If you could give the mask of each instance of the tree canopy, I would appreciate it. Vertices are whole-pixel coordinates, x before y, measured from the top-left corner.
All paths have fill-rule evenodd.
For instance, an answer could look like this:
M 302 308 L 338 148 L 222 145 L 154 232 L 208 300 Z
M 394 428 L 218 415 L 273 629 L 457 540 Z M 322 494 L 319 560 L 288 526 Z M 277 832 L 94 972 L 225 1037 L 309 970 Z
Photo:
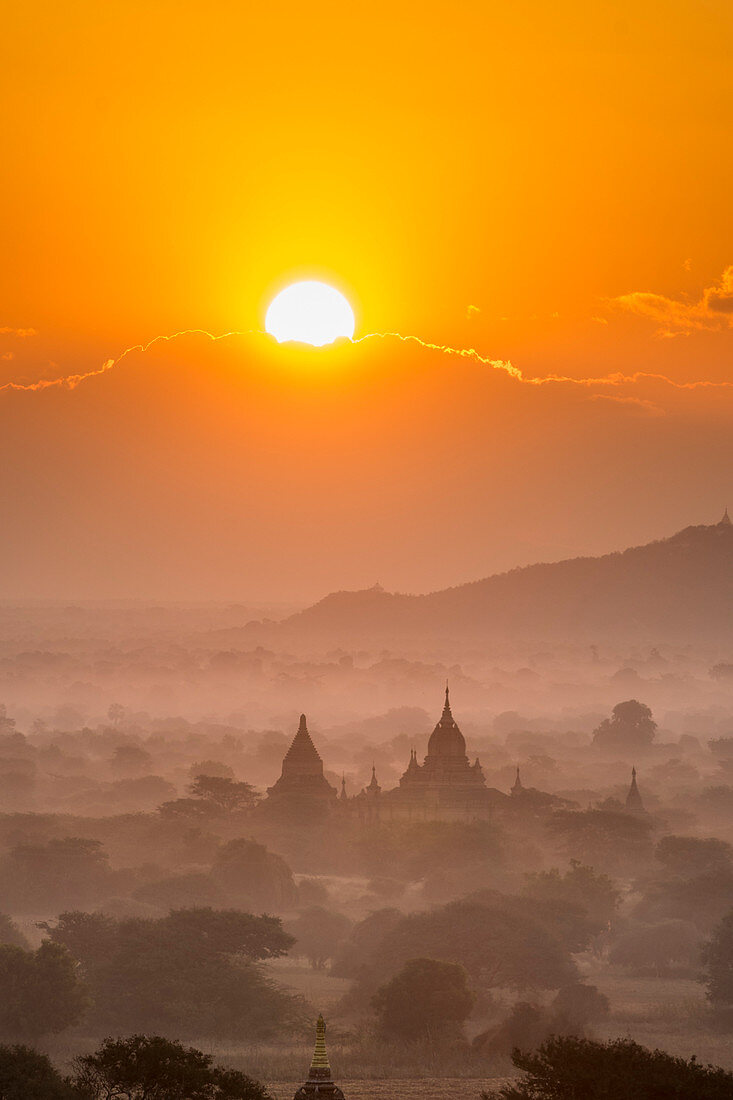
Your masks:
M 619 1039 L 606 1043 L 573 1037 L 550 1037 L 533 1054 L 514 1050 L 511 1061 L 525 1074 L 519 1081 L 483 1095 L 484 1100 L 729 1100 L 733 1092 L 733 1074 L 719 1068 L 701 1065 L 693 1058 L 688 1061 L 657 1050 L 652 1051 L 628 1039 Z
M 432 1042 L 454 1038 L 461 1034 L 463 1025 L 474 1004 L 475 994 L 468 988 L 468 976 L 464 968 L 458 964 L 423 958 L 408 960 L 400 971 L 387 983 L 378 990 L 372 999 L 381 1031 L 387 1036 L 411 1040 L 428 1039 Z
M 235 1070 L 224 1069 L 214 1065 L 212 1056 L 155 1035 L 134 1035 L 126 1039 L 106 1039 L 95 1053 L 77 1058 L 74 1063 L 74 1082 L 79 1096 L 89 1100 L 168 1100 L 269 1100 L 266 1090 L 260 1083 Z
M 57 925 L 49 930 L 54 944 L 63 944 L 80 964 L 92 998 L 91 1014 L 96 1027 L 119 1031 L 153 1031 L 163 1026 L 178 1035 L 266 1036 L 290 1024 L 297 1011 L 297 1002 L 276 987 L 255 962 L 284 955 L 293 942 L 276 917 L 257 916 L 232 910 L 191 909 L 174 911 L 160 920 L 135 918 L 118 921 L 100 914 L 62 913 Z
M 647 747 L 653 742 L 657 726 L 652 717 L 652 710 L 646 705 L 633 699 L 617 704 L 613 709 L 611 717 L 603 720 L 593 733 L 593 744 L 601 748 L 626 752 Z
M 80 980 L 70 953 L 60 944 L 46 941 L 34 952 L 10 945 L 0 945 L 0 1037 L 14 1040 L 37 1039 L 42 1036 L 61 1031 L 77 1022 L 81 1017 L 87 1002 L 86 991 Z
M 0 1046 L 0 1100 L 84 1100 L 77 1089 L 60 1075 L 46 1055 L 26 1046 L 17 1045 L 13 1046 Z

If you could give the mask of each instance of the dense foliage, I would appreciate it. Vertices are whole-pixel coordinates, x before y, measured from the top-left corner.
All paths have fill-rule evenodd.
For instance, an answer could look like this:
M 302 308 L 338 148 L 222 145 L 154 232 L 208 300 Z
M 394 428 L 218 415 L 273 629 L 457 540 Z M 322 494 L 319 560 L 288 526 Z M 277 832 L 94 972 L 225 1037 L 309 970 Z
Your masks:
M 708 996 L 712 1003 L 718 1005 L 733 1005 L 733 909 L 723 919 L 714 931 L 711 939 L 703 948 L 703 958 L 706 969 Z
M 0 1037 L 14 1040 L 37 1039 L 42 1036 L 62 1031 L 80 1019 L 87 1003 L 86 991 L 79 977 L 72 956 L 61 944 L 46 941 L 35 952 L 10 945 L 0 945 Z
M 411 1040 L 428 1039 L 433 1042 L 458 1037 L 474 1003 L 475 996 L 468 986 L 468 977 L 464 968 L 456 964 L 443 962 L 432 959 L 419 958 L 409 960 L 391 980 L 379 989 L 372 999 L 381 1031 L 385 1036 Z
M 555 1037 L 547 1040 L 533 1053 L 513 1052 L 513 1063 L 525 1074 L 518 1082 L 504 1087 L 495 1092 L 483 1094 L 485 1100 L 729 1100 L 733 1093 L 733 1074 L 721 1069 L 700 1065 L 693 1059 L 686 1061 L 657 1050 L 651 1051 L 626 1038 L 604 1043 L 571 1037 Z
M 0 1100 L 86 1100 L 73 1085 L 63 1079 L 46 1056 L 29 1047 L 17 1046 L 0 1046 Z
M 87 1100 L 165 1100 L 268 1100 L 268 1095 L 262 1085 L 240 1072 L 214 1066 L 212 1056 L 154 1035 L 135 1035 L 126 1039 L 106 1039 L 97 1052 L 76 1059 L 74 1080 L 79 1096 Z
M 190 909 L 175 911 L 165 918 L 154 920 L 136 918 L 118 921 L 100 914 L 64 913 L 50 932 L 54 944 L 63 944 L 80 964 L 92 998 L 91 1015 L 95 1028 L 116 1031 L 155 1031 L 163 1027 L 174 1034 L 237 1037 L 246 1034 L 259 1037 L 280 1031 L 290 1023 L 297 1008 L 292 998 L 277 989 L 255 962 L 283 955 L 293 943 L 276 918 L 228 910 Z

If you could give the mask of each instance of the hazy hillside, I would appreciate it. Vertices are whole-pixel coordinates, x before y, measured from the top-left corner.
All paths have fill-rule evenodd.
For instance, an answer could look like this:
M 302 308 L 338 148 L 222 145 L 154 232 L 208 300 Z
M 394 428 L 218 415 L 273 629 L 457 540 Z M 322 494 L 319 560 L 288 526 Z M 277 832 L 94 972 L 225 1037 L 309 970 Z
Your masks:
M 642 641 L 660 638 L 719 642 L 733 635 L 733 525 L 691 526 L 667 539 L 596 558 L 582 558 L 525 567 L 431 594 L 417 596 L 389 593 L 378 587 L 364 591 L 335 593 L 284 621 L 281 629 L 294 635 L 327 636 L 338 642 L 355 644 L 362 639 L 381 640 L 387 645 L 399 638 L 419 637 L 427 642 L 456 637 L 535 639 L 600 640 L 611 637 Z

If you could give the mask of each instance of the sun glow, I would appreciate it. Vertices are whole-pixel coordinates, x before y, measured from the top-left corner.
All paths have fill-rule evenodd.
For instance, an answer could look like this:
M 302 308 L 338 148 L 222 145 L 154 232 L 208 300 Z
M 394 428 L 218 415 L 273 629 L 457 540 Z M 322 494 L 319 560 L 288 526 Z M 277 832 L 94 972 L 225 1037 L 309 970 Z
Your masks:
M 267 311 L 265 322 L 266 331 L 279 342 L 295 341 L 321 347 L 340 338 L 352 339 L 355 327 L 354 313 L 347 299 L 336 289 L 324 283 L 311 280 L 292 284 L 280 292 L 272 301 Z

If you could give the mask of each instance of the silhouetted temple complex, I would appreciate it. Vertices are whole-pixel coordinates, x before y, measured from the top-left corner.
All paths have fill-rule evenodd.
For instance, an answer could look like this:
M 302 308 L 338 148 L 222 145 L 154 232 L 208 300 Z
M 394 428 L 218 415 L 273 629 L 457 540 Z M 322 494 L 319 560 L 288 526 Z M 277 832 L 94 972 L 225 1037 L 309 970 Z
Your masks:
M 325 1044 L 325 1022 L 322 1015 L 319 1015 L 316 1025 L 316 1041 L 308 1077 L 306 1081 L 294 1094 L 294 1100 L 306 1100 L 306 1098 L 327 1097 L 333 1100 L 344 1100 L 344 1095 L 342 1091 L 333 1081 Z
M 443 712 L 428 740 L 427 753 L 421 765 L 415 750 L 411 750 L 408 765 L 395 789 L 384 791 L 378 781 L 374 764 L 369 784 L 353 797 L 347 796 L 345 776 L 341 781 L 340 793 L 326 780 L 322 761 L 307 728 L 305 715 L 301 715 L 298 730 L 283 760 L 281 775 L 267 793 L 267 798 L 257 810 L 266 813 L 270 811 L 304 822 L 332 814 L 349 818 L 356 816 L 365 826 L 393 820 L 416 820 L 463 821 L 489 818 L 497 811 L 525 816 L 540 816 L 559 809 L 576 809 L 577 804 L 563 797 L 524 786 L 517 766 L 515 779 L 509 794 L 488 786 L 478 758 L 472 763 L 468 760 L 465 738 L 451 712 L 449 689 L 446 685 Z M 641 815 L 647 813 L 637 786 L 635 767 L 624 808 L 627 813 Z

